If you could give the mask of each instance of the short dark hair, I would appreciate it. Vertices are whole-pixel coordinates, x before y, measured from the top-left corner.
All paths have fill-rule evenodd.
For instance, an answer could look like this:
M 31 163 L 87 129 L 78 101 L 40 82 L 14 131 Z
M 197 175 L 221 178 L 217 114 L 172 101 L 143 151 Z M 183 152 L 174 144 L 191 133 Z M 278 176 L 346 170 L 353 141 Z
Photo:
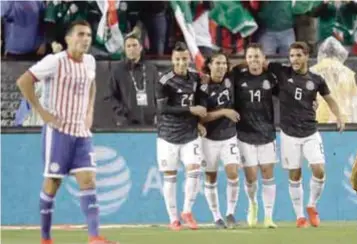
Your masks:
M 71 34 L 71 33 L 76 26 L 86 26 L 90 28 L 91 30 L 91 26 L 88 21 L 84 20 L 77 20 L 72 22 L 71 22 L 68 27 L 66 32 L 66 36 L 70 34 Z
M 254 49 L 258 49 L 259 50 L 264 54 L 263 47 L 260 43 L 249 43 L 246 48 L 245 50 L 245 54 L 246 54 L 248 49 L 250 48 Z
M 291 44 L 289 50 L 290 53 L 290 50 L 295 49 L 300 49 L 304 51 L 302 52 L 306 55 L 308 55 L 310 51 L 308 44 L 304 42 L 295 42 Z
M 138 41 L 141 46 L 141 41 L 140 37 L 136 34 L 135 33 L 131 33 L 127 35 L 124 37 L 124 45 L 128 39 L 134 39 Z
M 183 42 L 176 42 L 175 47 L 174 45 L 173 51 L 181 52 L 185 51 L 189 50 L 188 49 L 187 45 Z

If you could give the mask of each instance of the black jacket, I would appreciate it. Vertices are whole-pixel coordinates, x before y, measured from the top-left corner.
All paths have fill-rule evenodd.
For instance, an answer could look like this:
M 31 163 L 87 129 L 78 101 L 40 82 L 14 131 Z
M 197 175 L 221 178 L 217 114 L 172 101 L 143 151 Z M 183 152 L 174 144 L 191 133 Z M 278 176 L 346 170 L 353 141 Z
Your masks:
M 156 107 L 155 104 L 155 84 L 158 79 L 158 72 L 156 67 L 148 62 L 142 60 L 135 64 L 127 60 L 119 61 L 119 64 L 114 69 L 111 76 L 108 87 L 109 88 L 104 100 L 109 103 L 114 113 L 114 118 L 116 125 L 153 125 L 155 120 Z M 133 75 L 137 83 L 137 87 L 142 90 L 143 86 L 143 66 L 145 66 L 146 78 L 146 91 L 148 103 L 148 106 L 138 106 L 136 99 L 136 91 L 133 80 L 130 74 L 130 70 L 133 70 Z

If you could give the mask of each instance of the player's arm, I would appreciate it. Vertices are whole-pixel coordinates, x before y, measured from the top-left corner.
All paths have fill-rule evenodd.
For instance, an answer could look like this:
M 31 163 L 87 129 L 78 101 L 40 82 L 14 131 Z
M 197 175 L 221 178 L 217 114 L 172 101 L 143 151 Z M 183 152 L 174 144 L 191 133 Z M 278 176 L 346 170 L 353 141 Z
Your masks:
M 354 190 L 357 192 L 357 156 L 356 154 L 356 158 L 354 163 L 352 167 L 351 178 L 350 177 L 351 184 Z
M 36 95 L 34 82 L 38 81 L 43 80 L 48 77 L 54 75 L 58 65 L 57 59 L 52 55 L 48 55 L 31 67 L 30 69 L 20 76 L 16 82 L 22 94 L 29 103 L 34 110 L 39 113 L 44 122 L 51 124 L 55 126 L 59 126 L 59 121 L 52 115 L 47 111 L 44 108 L 41 104 L 38 97 Z
M 225 117 L 231 120 L 236 123 L 238 122 L 240 117 L 238 112 L 237 112 L 233 109 L 218 109 L 218 110 L 207 112 L 207 115 L 203 118 L 201 120 L 202 123 L 206 123 L 217 120 L 223 117 Z
M 94 114 L 94 108 L 96 92 L 96 84 L 95 80 L 93 80 L 90 89 L 89 98 L 87 111 L 86 115 L 86 119 L 85 124 L 86 122 L 86 126 L 89 130 L 92 127 Z

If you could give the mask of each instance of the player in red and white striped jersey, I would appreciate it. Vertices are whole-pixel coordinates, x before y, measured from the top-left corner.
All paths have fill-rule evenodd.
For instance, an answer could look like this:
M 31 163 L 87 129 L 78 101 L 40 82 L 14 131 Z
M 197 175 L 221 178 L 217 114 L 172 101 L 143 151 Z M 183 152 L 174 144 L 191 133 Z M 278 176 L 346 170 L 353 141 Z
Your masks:
M 52 221 L 53 203 L 56 193 L 63 177 L 69 174 L 74 174 L 80 187 L 80 198 L 82 210 L 87 220 L 90 244 L 116 244 L 99 236 L 99 215 L 95 184 L 95 163 L 93 158 L 94 154 L 90 130 L 93 119 L 93 111 L 95 95 L 95 72 L 96 66 L 94 57 L 86 53 L 91 45 L 91 27 L 86 21 L 76 21 L 71 24 L 65 38 L 69 48 L 65 51 L 55 54 L 48 55 L 33 66 L 18 79 L 17 83 L 24 97 L 28 100 L 32 107 L 41 117 L 45 124 L 43 128 L 44 164 L 44 182 L 40 197 L 40 204 L 42 244 L 53 244 L 50 233 Z M 34 86 L 35 81 L 44 82 L 44 105 L 42 106 L 35 95 Z

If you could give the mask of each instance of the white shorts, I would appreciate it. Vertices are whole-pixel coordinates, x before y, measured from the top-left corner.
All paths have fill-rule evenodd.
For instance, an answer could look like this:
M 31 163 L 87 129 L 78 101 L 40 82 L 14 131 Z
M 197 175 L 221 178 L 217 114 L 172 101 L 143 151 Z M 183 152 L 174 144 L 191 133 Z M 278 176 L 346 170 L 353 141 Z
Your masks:
M 324 164 L 325 162 L 324 152 L 322 140 L 319 131 L 310 136 L 301 138 L 298 138 L 287 135 L 281 131 L 281 152 L 282 162 L 283 168 L 290 169 L 298 169 L 302 167 L 303 159 L 304 158 L 307 160 L 309 164 Z
M 242 157 L 241 161 L 243 165 L 243 167 L 249 167 L 268 164 L 274 163 L 278 162 L 276 150 L 276 141 L 271 142 L 266 144 L 258 145 L 251 144 L 243 142 L 239 140 L 238 141 L 238 146 L 240 150 Z
M 163 139 L 159 138 L 157 140 L 157 159 L 159 166 L 159 171 L 175 171 L 179 169 L 180 161 L 186 166 L 192 164 L 197 164 L 201 165 L 203 159 L 202 146 L 202 142 L 200 136 L 198 138 L 185 144 L 175 144 L 168 142 Z
M 220 159 L 225 167 L 228 164 L 240 164 L 240 155 L 239 150 L 237 144 L 237 140 L 236 136 L 231 138 L 226 140 L 217 141 L 204 138 L 202 142 L 203 147 L 203 151 L 205 159 L 206 165 L 204 165 L 206 172 L 218 172 L 219 163 Z

